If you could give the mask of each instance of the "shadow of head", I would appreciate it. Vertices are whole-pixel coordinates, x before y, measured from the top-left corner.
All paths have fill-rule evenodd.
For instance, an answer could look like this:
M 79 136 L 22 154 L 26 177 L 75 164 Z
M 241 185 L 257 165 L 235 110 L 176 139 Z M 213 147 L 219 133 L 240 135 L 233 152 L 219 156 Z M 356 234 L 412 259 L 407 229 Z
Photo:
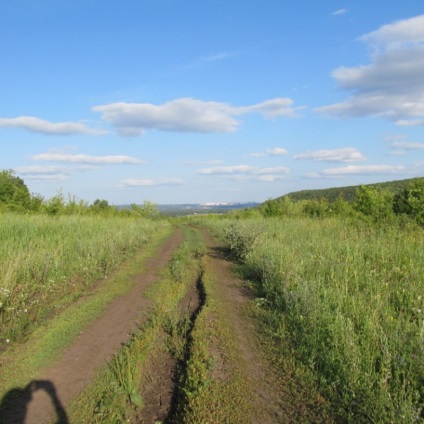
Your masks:
M 15 424 L 23 424 L 27 418 L 28 406 L 33 398 L 33 393 L 39 390 L 45 391 L 49 396 L 54 407 L 57 417 L 56 423 L 61 424 L 67 424 L 69 423 L 66 412 L 57 394 L 56 388 L 52 382 L 48 380 L 33 380 L 23 388 L 14 388 L 7 392 L 1 401 L 0 406 L 0 423 Z

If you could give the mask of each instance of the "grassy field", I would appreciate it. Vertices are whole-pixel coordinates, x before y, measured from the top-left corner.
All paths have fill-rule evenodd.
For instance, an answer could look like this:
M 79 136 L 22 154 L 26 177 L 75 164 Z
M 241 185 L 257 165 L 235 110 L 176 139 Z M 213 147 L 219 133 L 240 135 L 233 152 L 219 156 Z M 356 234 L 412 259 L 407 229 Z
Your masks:
M 416 225 L 374 225 L 359 220 L 294 218 L 272 218 L 237 219 L 210 216 L 185 218 L 179 221 L 209 228 L 239 263 L 238 272 L 253 295 L 252 306 L 266 344 L 271 348 L 276 374 L 283 362 L 291 361 L 294 376 L 317 390 L 337 422 L 377 422 L 416 423 L 424 420 L 424 230 Z M 184 224 L 185 241 L 175 253 L 159 281 L 152 288 L 150 296 L 154 304 L 147 321 L 106 367 L 99 377 L 69 407 L 69 414 L 81 422 L 116 422 L 122 419 L 142 417 L 146 410 L 143 376 L 159 352 L 172 357 L 177 367 L 176 409 L 167 417 L 172 421 L 198 422 L 199 417 L 207 421 L 222 414 L 221 420 L 241 421 L 251 413 L 243 395 L 246 385 L 243 374 L 233 373 L 226 389 L 213 379 L 211 352 L 217 352 L 237 371 L 237 348 L 230 343 L 234 338 L 228 316 L 222 310 L 223 299 L 214 270 L 210 267 L 200 231 Z M 73 301 L 90 291 L 98 278 L 113 275 L 112 271 L 137 252 L 148 249 L 172 230 L 168 221 L 125 218 L 28 216 L 5 214 L 0 216 L 0 340 L 3 346 L 35 336 L 53 316 L 59 323 L 74 315 Z M 194 322 L 182 308 L 185 296 L 196 284 L 204 299 Z M 97 314 L 120 286 L 127 287 L 125 283 L 108 286 L 91 298 L 87 310 Z M 36 354 L 30 356 L 34 362 L 42 354 L 50 361 L 50 353 L 60 349 L 37 337 L 41 346 L 26 343 Z M 37 368 L 41 364 L 29 362 L 28 368 Z M 73 319 L 71 331 L 79 331 Z M 17 376 L 14 385 L 23 385 Z
M 399 230 L 393 227 L 378 228 L 362 223 L 349 223 L 339 219 L 318 220 L 304 219 L 263 220 L 259 219 L 234 221 L 223 219 L 202 220 L 200 225 L 207 225 L 222 238 L 238 260 L 243 263 L 242 271 L 256 292 L 257 300 L 268 313 L 268 331 L 282 350 L 289 350 L 301 366 L 312 372 L 322 393 L 333 405 L 335 415 L 348 422 L 421 422 L 423 418 L 424 391 L 424 232 L 419 228 Z
M 142 219 L 69 216 L 52 217 L 39 215 L 23 215 L 1 214 L 0 222 L 0 344 L 12 342 L 27 334 L 50 315 L 74 301 L 89 289 L 95 280 L 106 276 L 126 259 L 132 255 L 150 240 L 152 236 L 162 229 L 169 228 L 169 222 Z

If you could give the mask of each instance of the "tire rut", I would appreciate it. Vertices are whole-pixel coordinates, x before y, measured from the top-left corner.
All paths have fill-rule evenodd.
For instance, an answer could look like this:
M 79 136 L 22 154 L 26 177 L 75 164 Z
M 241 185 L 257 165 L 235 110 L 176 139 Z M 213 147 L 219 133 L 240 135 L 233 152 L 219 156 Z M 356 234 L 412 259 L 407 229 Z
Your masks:
M 182 394 L 179 384 L 184 374 L 187 361 L 189 357 L 191 332 L 195 323 L 196 319 L 205 303 L 206 298 L 202 282 L 202 272 L 196 281 L 191 284 L 187 292 L 179 305 L 180 318 L 183 319 L 188 315 L 189 319 L 189 325 L 185 336 L 184 353 L 183 358 L 179 359 L 175 358 L 166 348 L 158 349 L 155 356 L 150 363 L 148 377 L 143 386 L 143 397 L 145 404 L 142 413 L 142 422 L 147 423 L 162 422 L 166 424 L 176 423 Z M 164 345 L 167 335 L 162 333 L 162 345 Z

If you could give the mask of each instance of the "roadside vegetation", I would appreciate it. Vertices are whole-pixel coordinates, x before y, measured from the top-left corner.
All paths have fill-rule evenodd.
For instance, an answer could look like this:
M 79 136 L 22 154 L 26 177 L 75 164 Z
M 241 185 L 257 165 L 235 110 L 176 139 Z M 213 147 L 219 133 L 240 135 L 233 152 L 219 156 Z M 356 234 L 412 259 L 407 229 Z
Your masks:
M 73 302 L 86 292 L 97 279 L 106 277 L 124 261 L 151 241 L 152 237 L 170 226 L 167 222 L 155 220 L 82 216 L 61 216 L 53 218 L 43 215 L 32 215 L 26 216 L 8 213 L 0 215 L 0 279 L 0 345 L 18 340 L 29 333 L 52 314 Z
M 331 206 L 327 201 L 293 202 L 286 197 L 276 203 L 269 202 L 258 210 L 233 213 L 225 217 L 197 218 L 199 225 L 206 225 L 219 237 L 240 264 L 243 277 L 248 281 L 266 318 L 266 330 L 274 346 L 280 346 L 281 354 L 293 357 L 299 370 L 304 369 L 315 381 L 323 397 L 330 402 L 336 421 L 351 422 L 405 422 L 412 423 L 424 421 L 424 233 L 421 227 L 424 195 L 423 184 L 419 183 L 408 188 L 396 198 L 402 206 L 402 213 L 396 213 L 393 207 L 395 196 L 369 187 L 358 188 L 356 203 L 348 204 L 341 199 Z

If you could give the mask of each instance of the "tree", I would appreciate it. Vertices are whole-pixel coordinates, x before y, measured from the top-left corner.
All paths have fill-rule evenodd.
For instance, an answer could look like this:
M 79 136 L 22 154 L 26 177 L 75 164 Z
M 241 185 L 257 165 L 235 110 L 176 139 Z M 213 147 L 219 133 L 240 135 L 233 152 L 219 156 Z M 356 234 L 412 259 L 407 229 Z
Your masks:
M 424 225 L 424 180 L 415 182 L 411 185 L 408 191 L 407 201 L 410 207 L 411 214 L 420 225 Z
M 354 209 L 366 216 L 374 222 L 389 221 L 393 218 L 393 194 L 386 190 L 382 190 L 372 186 L 361 185 L 356 191 L 357 199 L 354 204 Z
M 131 204 L 131 211 L 135 213 L 140 215 L 142 217 L 152 219 L 157 218 L 161 215 L 160 214 L 159 210 L 156 204 L 146 200 L 144 202 L 142 206 L 140 206 L 136 204 Z
M 0 203 L 7 204 L 15 205 L 19 205 L 25 207 L 29 206 L 30 198 L 30 194 L 28 188 L 22 179 L 16 176 L 13 170 L 4 170 L 0 172 Z
M 63 195 L 61 191 L 59 191 L 56 195 L 52 197 L 45 203 L 44 207 L 47 214 L 53 216 L 62 214 L 65 208 L 65 200 Z

